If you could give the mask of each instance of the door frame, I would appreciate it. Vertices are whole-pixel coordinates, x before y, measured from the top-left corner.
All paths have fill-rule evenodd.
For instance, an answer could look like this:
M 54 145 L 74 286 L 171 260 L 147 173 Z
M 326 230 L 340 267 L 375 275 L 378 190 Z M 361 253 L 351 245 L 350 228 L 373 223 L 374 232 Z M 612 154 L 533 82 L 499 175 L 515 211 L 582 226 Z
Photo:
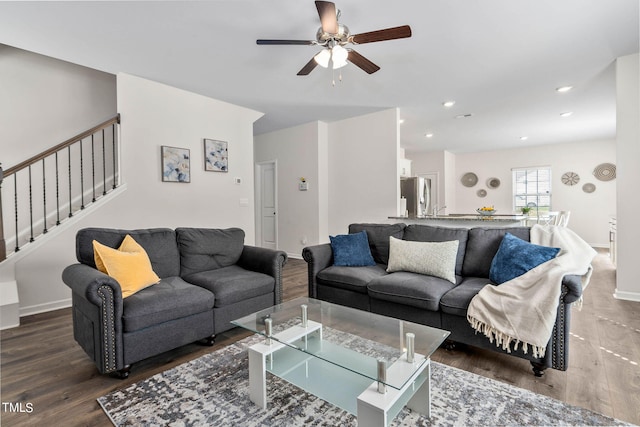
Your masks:
M 277 250 L 279 247 L 279 225 L 278 221 L 279 217 L 278 190 L 278 168 L 277 159 L 266 161 L 256 162 L 254 171 L 255 181 L 254 189 L 255 205 L 255 234 L 256 246 L 262 247 L 263 238 L 262 237 L 262 190 L 263 186 L 262 177 L 262 168 L 269 165 L 273 165 L 274 171 L 274 203 L 276 207 L 275 222 L 275 245 Z

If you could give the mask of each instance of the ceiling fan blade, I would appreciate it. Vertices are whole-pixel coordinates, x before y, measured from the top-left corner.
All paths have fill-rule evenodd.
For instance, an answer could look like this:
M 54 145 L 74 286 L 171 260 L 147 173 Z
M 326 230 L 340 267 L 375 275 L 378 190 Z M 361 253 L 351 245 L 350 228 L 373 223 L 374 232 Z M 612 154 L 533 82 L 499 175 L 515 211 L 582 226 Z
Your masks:
M 361 44 L 382 41 L 411 37 L 412 33 L 409 25 L 402 26 L 385 29 L 364 33 L 359 34 L 352 36 L 351 41 L 356 44 Z
M 312 57 L 310 61 L 296 74 L 299 76 L 304 76 L 310 74 L 311 70 L 312 72 L 318 64 L 315 60 L 315 57 Z
M 336 34 L 338 31 L 338 26 L 337 15 L 335 5 L 333 2 L 323 1 L 315 1 L 316 6 L 320 19 L 322 28 L 324 32 L 332 34 Z
M 259 39 L 255 41 L 259 45 L 313 45 L 317 43 L 315 41 L 303 40 L 292 40 L 270 39 Z
M 360 54 L 353 50 L 349 50 L 348 56 L 348 60 L 352 63 L 360 68 L 369 74 L 372 74 L 378 71 L 381 68 Z

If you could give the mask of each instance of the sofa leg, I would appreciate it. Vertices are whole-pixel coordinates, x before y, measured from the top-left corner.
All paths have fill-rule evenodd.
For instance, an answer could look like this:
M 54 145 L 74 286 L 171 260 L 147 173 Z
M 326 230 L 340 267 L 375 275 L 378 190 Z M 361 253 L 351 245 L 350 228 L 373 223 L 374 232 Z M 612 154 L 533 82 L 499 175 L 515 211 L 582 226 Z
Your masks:
M 546 368 L 544 365 L 536 362 L 531 361 L 532 368 L 535 376 L 538 377 L 542 377 Z
M 215 342 L 215 334 L 214 334 L 200 341 L 201 344 L 207 346 L 213 346 Z
M 131 365 L 127 365 L 121 369 L 114 372 L 113 371 L 113 376 L 114 376 L 119 379 L 127 379 L 129 376 L 131 369 Z
M 456 342 L 451 340 L 445 340 L 444 344 L 443 344 L 445 349 L 448 351 L 452 351 L 456 349 Z

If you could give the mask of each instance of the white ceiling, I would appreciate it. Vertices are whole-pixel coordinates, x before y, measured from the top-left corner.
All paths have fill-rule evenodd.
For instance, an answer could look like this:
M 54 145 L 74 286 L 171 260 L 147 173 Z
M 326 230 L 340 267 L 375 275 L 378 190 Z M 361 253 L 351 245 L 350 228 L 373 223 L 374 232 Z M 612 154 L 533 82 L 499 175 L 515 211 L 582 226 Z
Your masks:
M 351 64 L 342 69 L 342 81 L 332 87 L 332 71 L 318 67 L 306 78 L 295 75 L 320 48 L 312 46 L 256 46 L 257 38 L 313 39 L 320 23 L 313 0 L 235 0 L 195 2 L 0 2 L 0 43 L 6 44 L 111 73 L 126 72 L 266 113 L 255 125 L 256 135 L 316 120 L 331 121 L 397 106 L 403 119 L 400 144 L 409 151 L 446 150 L 454 152 L 475 151 L 577 141 L 615 138 L 615 58 L 639 51 L 639 0 L 337 0 L 336 5 L 341 11 L 341 20 L 354 34 L 407 24 L 413 28 L 413 38 L 359 45 L 355 49 L 382 68 L 371 76 Z M 554 88 L 565 85 L 574 85 L 574 90 L 560 95 Z M 441 102 L 451 99 L 457 102 L 451 109 L 444 109 Z M 573 111 L 572 117 L 560 118 L 560 112 Z M 456 115 L 472 113 L 471 118 L 455 119 Z M 431 139 L 424 138 L 426 132 L 435 134 Z

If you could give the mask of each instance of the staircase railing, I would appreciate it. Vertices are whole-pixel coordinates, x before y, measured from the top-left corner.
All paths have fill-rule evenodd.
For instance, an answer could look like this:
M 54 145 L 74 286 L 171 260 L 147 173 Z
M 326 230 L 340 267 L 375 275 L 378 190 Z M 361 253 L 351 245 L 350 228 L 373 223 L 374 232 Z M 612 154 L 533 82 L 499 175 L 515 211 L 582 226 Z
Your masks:
M 119 185 L 119 154 L 117 126 L 120 122 L 120 115 L 110 119 L 14 166 L 3 171 L 0 166 L 0 262 L 13 252 L 18 252 L 25 243 L 32 242 L 39 236 L 48 232 L 50 228 L 60 224 L 65 218 L 69 218 Z M 3 197 L 14 202 L 3 204 Z

